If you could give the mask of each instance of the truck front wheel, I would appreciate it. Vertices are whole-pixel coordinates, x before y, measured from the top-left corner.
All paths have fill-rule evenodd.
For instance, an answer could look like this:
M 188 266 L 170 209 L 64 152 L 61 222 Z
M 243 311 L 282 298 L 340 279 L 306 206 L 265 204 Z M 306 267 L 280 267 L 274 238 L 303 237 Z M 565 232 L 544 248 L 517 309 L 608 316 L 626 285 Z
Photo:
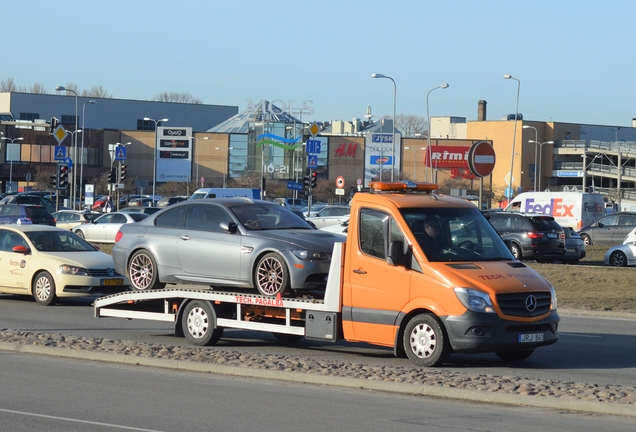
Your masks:
M 404 332 L 403 341 L 404 348 L 409 359 L 419 366 L 430 367 L 441 365 L 445 361 L 449 354 L 449 344 L 447 336 L 439 319 L 431 314 L 421 314 L 412 318 L 407 325 Z
M 185 336 L 192 344 L 199 346 L 211 346 L 216 344 L 220 339 L 223 333 L 223 327 L 215 327 L 216 323 L 216 316 L 212 307 L 207 302 L 201 301 L 192 301 L 187 306 L 182 317 L 182 329 Z

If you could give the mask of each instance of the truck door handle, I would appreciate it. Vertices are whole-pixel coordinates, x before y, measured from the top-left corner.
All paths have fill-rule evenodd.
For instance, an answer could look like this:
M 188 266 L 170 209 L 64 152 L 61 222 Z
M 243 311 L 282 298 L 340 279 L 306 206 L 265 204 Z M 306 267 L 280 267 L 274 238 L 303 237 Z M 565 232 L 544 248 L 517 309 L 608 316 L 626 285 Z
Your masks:
M 185 240 L 186 241 L 191 239 L 191 237 L 187 235 L 184 235 L 180 237 L 181 240 Z
M 357 269 L 352 271 L 355 273 L 358 274 L 366 274 L 368 273 L 364 270 L 360 270 Z

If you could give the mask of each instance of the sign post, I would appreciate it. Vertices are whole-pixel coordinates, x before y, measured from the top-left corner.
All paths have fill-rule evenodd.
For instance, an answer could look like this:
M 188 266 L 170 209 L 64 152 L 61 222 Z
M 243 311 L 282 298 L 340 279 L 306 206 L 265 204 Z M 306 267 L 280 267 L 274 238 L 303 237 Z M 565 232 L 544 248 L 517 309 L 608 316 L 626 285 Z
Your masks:
M 480 178 L 479 209 L 483 211 L 483 177 L 490 175 L 494 169 L 496 158 L 494 149 L 489 142 L 484 141 L 480 141 L 474 144 L 473 144 L 468 153 L 468 162 L 469 168 L 472 173 Z

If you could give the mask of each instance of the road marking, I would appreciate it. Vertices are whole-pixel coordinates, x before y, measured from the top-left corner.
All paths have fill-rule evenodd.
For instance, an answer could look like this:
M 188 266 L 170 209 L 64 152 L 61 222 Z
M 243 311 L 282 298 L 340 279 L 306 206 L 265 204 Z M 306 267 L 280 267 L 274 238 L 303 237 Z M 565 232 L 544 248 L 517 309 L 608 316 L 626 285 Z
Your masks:
M 559 334 L 561 335 L 574 336 L 580 337 L 595 338 L 600 338 L 603 336 L 591 335 L 587 335 L 571 333 L 564 333 L 560 332 Z
M 161 432 L 161 431 L 118 425 L 106 423 L 96 422 L 77 419 L 46 415 L 12 410 L 4 409 L 0 409 L 0 412 L 3 412 L 43 418 L 50 419 L 79 423 L 95 425 L 121 429 L 148 432 Z

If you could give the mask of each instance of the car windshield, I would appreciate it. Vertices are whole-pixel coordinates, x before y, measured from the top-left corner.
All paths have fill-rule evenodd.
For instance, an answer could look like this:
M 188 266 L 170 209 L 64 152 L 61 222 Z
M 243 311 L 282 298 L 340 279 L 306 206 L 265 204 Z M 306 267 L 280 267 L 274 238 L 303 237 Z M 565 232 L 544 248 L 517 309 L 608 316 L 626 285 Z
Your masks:
M 242 224 L 249 230 L 267 230 L 290 229 L 313 229 L 309 224 L 300 217 L 285 207 L 273 204 L 242 204 L 238 205 L 231 205 L 231 209 Z
M 70 231 L 33 231 L 25 233 L 38 251 L 57 252 L 80 252 L 97 251 L 93 246 Z
M 402 213 L 419 245 L 430 261 L 448 262 L 457 261 L 481 261 L 514 260 L 513 256 L 499 235 L 476 207 L 474 209 L 458 208 L 408 208 L 402 209 Z

